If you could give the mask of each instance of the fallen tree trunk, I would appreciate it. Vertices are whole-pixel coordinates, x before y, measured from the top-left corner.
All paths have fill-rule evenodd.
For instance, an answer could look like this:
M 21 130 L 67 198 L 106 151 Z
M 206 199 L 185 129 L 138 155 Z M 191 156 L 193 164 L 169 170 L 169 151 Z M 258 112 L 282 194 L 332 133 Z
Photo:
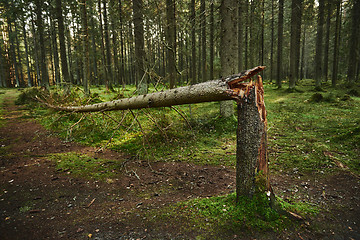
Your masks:
M 96 104 L 80 106 L 56 106 L 51 104 L 45 103 L 48 107 L 58 110 L 73 112 L 90 112 L 120 110 L 162 107 L 168 107 L 176 105 L 228 100 L 235 100 L 238 107 L 237 150 L 236 179 L 236 185 L 237 199 L 241 196 L 246 196 L 251 197 L 256 191 L 268 191 L 272 194 L 268 173 L 267 138 L 266 126 L 267 127 L 265 104 L 264 106 L 264 93 L 262 81 L 260 76 L 253 82 L 251 78 L 265 68 L 264 66 L 259 66 L 254 68 L 232 76 L 195 85 L 177 88 L 175 89 L 127 98 Z
M 144 108 L 167 107 L 178 105 L 189 104 L 207 102 L 229 100 L 238 98 L 239 94 L 243 94 L 240 88 L 244 86 L 242 83 L 266 68 L 262 66 L 259 66 L 243 72 L 239 74 L 220 79 L 189 86 L 158 92 L 126 98 L 95 104 L 80 106 L 58 106 L 47 103 L 44 103 L 49 107 L 57 110 L 73 112 L 85 112 L 108 111 L 116 110 L 139 109 Z

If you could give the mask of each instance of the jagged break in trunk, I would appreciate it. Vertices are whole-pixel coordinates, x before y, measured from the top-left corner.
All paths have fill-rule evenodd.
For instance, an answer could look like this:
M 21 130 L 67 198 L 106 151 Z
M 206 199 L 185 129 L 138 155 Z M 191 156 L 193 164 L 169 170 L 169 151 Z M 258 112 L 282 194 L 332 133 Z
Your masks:
M 264 92 L 261 78 L 259 75 L 254 83 L 250 78 L 261 71 L 266 67 L 259 66 L 243 72 L 239 74 L 190 86 L 182 87 L 165 91 L 148 94 L 101 103 L 91 105 L 79 106 L 56 106 L 49 104 L 45 104 L 49 107 L 59 110 L 73 112 L 89 112 L 119 110 L 147 108 L 162 107 L 168 107 L 176 105 L 216 101 L 235 100 L 238 106 L 237 154 L 237 162 L 236 183 L 237 197 L 242 196 L 246 196 L 250 197 L 259 189 L 262 191 L 271 191 L 268 174 L 267 137 L 266 128 L 267 124 L 266 117 L 266 112 L 264 102 Z

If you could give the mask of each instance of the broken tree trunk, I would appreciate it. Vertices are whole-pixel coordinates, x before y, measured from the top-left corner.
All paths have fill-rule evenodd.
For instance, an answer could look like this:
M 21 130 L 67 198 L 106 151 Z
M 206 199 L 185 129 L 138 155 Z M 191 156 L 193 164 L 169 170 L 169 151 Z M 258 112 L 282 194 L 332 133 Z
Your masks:
M 237 137 L 236 170 L 236 183 L 237 201 L 240 196 L 247 196 L 251 197 L 256 191 L 271 191 L 268 173 L 267 137 L 267 128 L 266 112 L 264 102 L 264 91 L 261 77 L 259 75 L 257 81 L 248 83 L 244 87 L 246 90 L 244 95 L 240 98 L 236 99 L 237 103 L 238 119 Z
M 266 125 L 266 112 L 264 102 L 264 94 L 262 82 L 260 75 L 254 83 L 251 78 L 265 68 L 264 66 L 259 66 L 252 69 L 247 70 L 241 73 L 224 78 L 194 85 L 158 92 L 96 104 L 80 106 L 56 106 L 51 104 L 45 103 L 48 107 L 58 110 L 73 112 L 90 112 L 120 110 L 162 107 L 168 107 L 176 105 L 216 101 L 233 100 L 237 101 L 238 111 L 237 150 L 236 184 L 237 199 L 241 196 L 246 196 L 250 197 L 259 189 L 262 191 L 271 191 L 269 182 L 268 169 Z

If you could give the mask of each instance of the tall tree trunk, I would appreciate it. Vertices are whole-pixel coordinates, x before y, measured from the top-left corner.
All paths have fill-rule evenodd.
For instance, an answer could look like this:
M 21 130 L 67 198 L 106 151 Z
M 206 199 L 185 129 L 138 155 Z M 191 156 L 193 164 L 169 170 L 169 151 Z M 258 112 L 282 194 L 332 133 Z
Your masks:
M 277 87 L 280 88 L 282 87 L 282 71 L 283 47 L 283 29 L 284 9 L 284 0 L 279 0 L 279 4 L 278 21 L 278 37 L 277 56 Z
M 275 31 L 274 16 L 275 18 L 274 9 L 274 0 L 271 0 L 271 38 L 270 55 L 270 82 L 271 80 L 271 83 L 274 78 L 274 70 L 273 72 L 274 66 L 274 59 L 273 61 L 274 55 L 274 44 L 275 40 L 274 35 Z
M 90 72 L 89 51 L 89 47 L 88 30 L 87 9 L 86 0 L 81 0 L 80 4 L 81 14 L 82 25 L 83 49 L 83 85 L 85 94 L 88 95 L 90 94 L 89 84 L 90 78 Z
M 32 87 L 33 85 L 33 83 L 31 75 L 29 59 L 28 47 L 27 36 L 25 26 L 25 20 L 23 20 L 23 26 L 22 24 L 23 30 L 22 28 L 23 34 L 23 36 L 25 48 L 25 57 L 27 70 L 28 86 L 28 87 Z
M 214 1 L 211 1 L 210 6 L 210 41 L 209 39 L 210 43 L 209 49 L 210 51 L 210 61 L 209 65 L 210 75 L 210 79 L 214 79 L 214 52 L 215 48 L 214 43 L 214 23 L 215 25 L 214 18 Z
M 265 40 L 264 36 L 265 32 L 265 0 L 262 0 L 261 3 L 262 4 L 261 9 L 261 46 L 260 59 L 261 65 L 264 65 L 264 48 Z M 264 72 L 263 77 L 265 74 Z
M 106 67 L 108 75 L 108 81 L 107 88 L 108 90 L 112 90 L 112 85 L 114 81 L 113 76 L 112 65 L 112 61 L 110 47 L 109 33 L 108 26 L 107 7 L 107 0 L 103 0 L 103 6 L 104 30 L 104 34 L 106 53 Z
M 55 23 L 53 22 L 52 18 L 50 18 L 51 26 L 51 36 L 53 48 L 54 63 L 55 73 L 55 80 L 56 84 L 60 86 L 61 82 L 60 75 L 59 62 L 58 47 L 57 40 Z
M 352 24 L 350 40 L 349 47 L 349 54 L 347 75 L 347 79 L 350 84 L 354 82 L 355 82 L 357 70 L 356 69 L 358 65 L 358 61 L 360 61 L 359 57 L 359 53 L 360 47 L 359 47 L 360 25 L 360 0 L 354 0 L 351 16 L 352 20 Z
M 118 25 L 117 18 L 115 13 L 116 11 L 115 0 L 110 0 L 110 8 L 109 15 L 112 34 L 112 49 L 114 62 L 114 66 L 113 71 L 114 69 L 113 75 L 114 83 L 115 85 L 119 85 L 120 81 L 119 80 L 119 67 L 118 48 L 118 31 L 117 27 Z
M 305 69 L 305 54 L 306 46 L 305 48 L 306 44 L 306 24 L 304 27 L 302 41 L 301 59 L 300 64 L 300 79 L 303 79 L 305 75 L 304 71 Z
M 293 89 L 295 88 L 295 84 L 299 78 L 298 73 L 299 65 L 300 47 L 301 25 L 301 16 L 302 4 L 302 0 L 292 0 L 291 15 L 291 32 L 290 53 L 290 68 L 289 85 L 289 89 Z
M 0 87 L 7 87 L 6 85 L 5 68 L 5 63 L 3 55 L 3 40 L 1 36 L 0 41 Z
M 109 82 L 108 78 L 108 74 L 106 64 L 106 59 L 105 50 L 104 39 L 103 22 L 102 17 L 103 15 L 101 5 L 101 0 L 98 0 L 98 10 L 100 31 L 101 37 L 100 42 L 101 50 L 102 62 L 101 64 L 103 68 L 103 71 L 104 77 L 100 77 L 101 81 L 100 85 L 105 83 L 105 85 L 107 89 L 109 88 L 108 84 Z
M 321 81 L 323 72 L 322 67 L 322 55 L 323 57 L 322 51 L 323 35 L 324 15 L 324 11 L 325 1 L 323 0 L 319 0 L 318 22 L 317 29 L 316 44 L 315 65 L 315 83 L 316 89 L 320 89 L 321 87 Z
M 36 18 L 39 41 L 40 56 L 41 76 L 41 86 L 46 88 L 47 90 L 49 87 L 49 80 L 48 71 L 46 63 L 46 57 L 44 35 L 43 25 L 42 16 L 42 4 L 41 0 L 36 0 L 36 8 L 37 20 Z
M 125 67 L 124 69 L 125 61 L 125 52 L 124 45 L 123 26 L 123 15 L 122 6 L 122 2 L 123 1 L 119 0 L 118 8 L 119 16 L 119 22 L 120 40 L 120 79 L 124 89 L 125 87 Z
M 68 65 L 67 60 L 67 55 L 65 41 L 65 30 L 63 18 L 62 8 L 62 4 L 61 0 L 56 0 L 56 15 L 58 26 L 59 45 L 60 49 L 61 68 L 62 78 L 62 84 L 63 84 L 66 91 L 68 91 L 70 86 L 71 81 L 70 81 Z
M 245 68 L 248 68 L 249 66 L 249 31 L 249 24 L 250 26 L 249 19 L 249 1 L 247 0 L 245 0 L 244 6 L 245 8 L 245 37 L 244 41 L 245 49 L 244 48 L 245 53 L 243 54 L 245 54 L 244 59 L 245 57 L 245 64 L 244 62 Z
M 206 81 L 207 80 L 206 67 L 207 60 L 206 57 L 206 11 L 205 0 L 201 0 L 200 9 L 200 19 L 201 37 L 201 51 L 202 49 L 201 58 L 201 68 L 202 82 Z
M 237 63 L 237 57 L 238 53 L 237 44 L 237 15 L 238 7 L 230 0 L 222 0 L 220 8 L 221 24 L 220 45 L 222 50 L 220 52 L 221 71 L 221 75 L 224 76 L 230 75 L 235 73 L 238 66 Z M 220 112 L 221 116 L 226 117 L 231 117 L 234 113 L 233 103 L 229 101 L 220 102 Z
M 32 33 L 34 37 L 33 38 L 33 47 L 34 45 L 33 52 L 35 62 L 36 72 L 36 76 L 34 80 L 34 86 L 38 86 L 39 85 L 41 76 L 40 71 L 39 61 L 38 46 L 38 35 L 35 30 L 35 26 L 33 18 L 31 13 L 31 19 Z
M 143 0 L 133 0 L 133 17 L 134 27 L 135 49 L 135 69 L 137 85 L 137 89 L 139 94 L 146 94 L 148 90 L 148 87 L 146 75 L 144 61 L 145 56 L 144 43 L 144 37 L 143 14 Z
M 167 77 L 169 80 L 170 88 L 174 88 L 176 83 L 176 38 L 175 40 L 176 35 L 175 10 L 175 1 L 173 0 L 166 0 L 166 11 L 167 25 L 166 29 L 167 55 L 166 53 L 167 61 Z
M 331 19 L 332 5 L 331 1 L 328 1 L 326 5 L 327 11 L 326 30 L 324 48 L 324 60 L 323 67 L 324 73 L 323 71 L 324 81 L 327 82 L 328 80 L 328 68 L 329 54 L 330 36 L 330 29 Z
M 18 30 L 16 21 L 14 21 L 15 33 L 15 37 L 17 52 L 18 64 L 19 68 L 20 82 L 20 87 L 25 87 L 25 83 L 23 73 L 22 61 L 21 60 L 20 43 L 18 37 L 19 30 L 18 32 Z
M 97 58 L 97 50 L 95 36 L 95 27 L 94 18 L 95 17 L 91 16 L 90 25 L 91 23 L 92 34 L 91 32 L 92 48 L 91 46 L 92 50 L 92 73 L 93 71 L 92 79 L 90 80 L 92 84 L 96 84 L 97 85 L 99 84 L 98 75 Z
M 243 66 L 243 55 L 244 57 L 243 50 L 243 43 L 244 35 L 243 31 L 244 21 L 241 20 L 246 18 L 246 12 L 244 15 L 243 8 L 243 0 L 238 0 L 238 19 L 241 21 L 238 21 L 238 72 L 239 72 L 243 71 L 244 67 Z
M 334 40 L 333 59 L 332 79 L 332 86 L 335 87 L 337 83 L 338 68 L 339 54 L 340 33 L 341 21 L 341 8 L 342 2 L 341 0 L 337 0 L 336 5 L 336 16 L 335 31 Z
M 191 32 L 191 57 L 192 55 L 191 62 L 191 69 L 192 69 L 191 73 L 191 77 L 192 83 L 196 83 L 197 82 L 196 65 L 197 58 L 196 57 L 196 19 L 195 4 L 195 0 L 191 0 L 190 8 L 191 16 L 190 14 Z
M 16 87 L 20 87 L 20 83 L 19 70 L 18 63 L 16 57 L 15 46 L 14 35 L 17 34 L 13 32 L 12 27 L 12 22 L 8 20 L 8 30 L 10 46 L 10 53 L 9 53 L 11 57 L 12 63 L 14 65 L 15 73 L 15 77 Z

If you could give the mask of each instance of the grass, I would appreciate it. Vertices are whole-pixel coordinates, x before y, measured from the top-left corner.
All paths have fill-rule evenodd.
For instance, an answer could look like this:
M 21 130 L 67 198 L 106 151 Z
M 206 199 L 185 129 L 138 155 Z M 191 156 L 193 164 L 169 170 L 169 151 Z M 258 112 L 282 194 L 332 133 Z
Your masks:
M 133 111 L 137 120 L 127 111 L 116 111 L 105 113 L 77 114 L 54 112 L 37 106 L 31 109 L 32 115 L 38 118 L 47 128 L 55 131 L 63 138 L 69 141 L 76 141 L 87 145 L 100 147 L 105 146 L 116 151 L 120 151 L 153 161 L 181 161 L 199 164 L 235 166 L 236 118 L 224 119 L 220 118 L 218 113 L 219 103 L 208 103 L 196 104 L 176 107 L 180 111 L 187 117 L 187 122 L 175 111 L 169 108 L 137 110 Z M 268 133 L 271 168 L 276 171 L 296 168 L 307 172 L 332 170 L 336 162 L 340 162 L 356 173 L 360 173 L 360 130 L 359 126 L 360 122 L 360 98 L 353 96 L 349 97 L 344 89 L 332 89 L 324 87 L 327 92 L 315 93 L 312 80 L 303 80 L 296 91 L 290 92 L 285 89 L 278 90 L 272 84 L 265 84 L 265 98 L 268 115 Z M 84 98 L 79 88 L 73 90 L 70 104 L 82 104 L 86 102 L 106 101 L 119 97 L 131 96 L 135 86 L 129 86 L 128 90 L 117 89 L 113 92 L 108 92 L 100 87 L 91 89 L 93 98 L 89 99 Z M 313 101 L 314 94 L 322 96 L 320 100 Z
M 30 115 L 38 119 L 45 127 L 54 131 L 63 139 L 80 142 L 86 145 L 99 147 L 104 146 L 117 151 L 122 151 L 142 159 L 148 159 L 152 162 L 161 161 L 181 161 L 199 164 L 235 166 L 236 118 L 222 119 L 218 113 L 219 103 L 213 102 L 176 107 L 187 117 L 187 122 L 175 111 L 169 108 L 151 109 L 133 111 L 136 119 L 128 111 L 116 111 L 104 113 L 79 114 L 55 112 L 33 104 L 28 110 Z M 310 174 L 322 171 L 331 173 L 335 168 L 337 162 L 344 164 L 354 173 L 360 174 L 360 98 L 350 94 L 346 89 L 333 89 L 325 85 L 325 92 L 315 92 L 313 80 L 302 80 L 296 91 L 290 92 L 285 89 L 277 89 L 271 84 L 265 84 L 265 98 L 268 115 L 268 145 L 271 171 L 275 174 L 292 169 Z M 237 206 L 235 202 L 235 193 L 231 195 L 191 200 L 150 212 L 152 216 L 156 215 L 155 221 L 173 222 L 183 218 L 187 222 L 186 231 L 202 230 L 208 234 L 198 236 L 205 239 L 220 230 L 231 229 L 238 233 L 244 230 L 281 231 L 292 223 L 289 219 L 270 208 L 267 199 L 260 195 L 251 200 L 244 197 Z M 57 169 L 85 178 L 104 180 L 113 178 L 121 167 L 121 163 L 103 159 L 97 159 L 77 153 L 66 153 L 49 156 L 56 162 Z M 71 96 L 65 100 L 59 95 L 53 95 L 57 101 L 74 105 L 111 100 L 116 98 L 131 96 L 136 87 L 130 85 L 126 90 L 118 89 L 114 92 L 108 92 L 102 87 L 91 88 L 92 98 L 85 98 L 80 88 L 73 89 Z M 288 203 L 278 198 L 281 208 L 304 215 L 317 213 L 317 209 L 305 203 L 299 202 Z
M 48 157 L 56 163 L 56 170 L 60 171 L 73 174 L 75 176 L 84 178 L 89 179 L 100 180 L 108 182 L 112 182 L 111 178 L 114 178 L 121 168 L 122 162 L 113 160 L 108 160 L 90 157 L 86 155 L 73 152 L 63 153 L 53 154 Z
M 178 203 L 161 210 L 161 212 L 148 212 L 149 217 L 152 221 L 157 222 L 161 221 L 168 222 L 176 226 L 176 222 L 180 219 L 185 219 L 186 224 L 181 231 L 189 232 L 194 231 L 202 233 L 197 238 L 204 239 L 216 239 L 216 236 L 224 237 L 223 233 L 228 233 L 230 229 L 233 234 L 242 234 L 256 229 L 257 232 L 264 232 L 269 231 L 276 232 L 280 232 L 289 227 L 296 227 L 296 224 L 284 215 L 279 214 L 277 211 L 270 207 L 270 202 L 268 198 L 265 194 L 257 194 L 251 199 L 245 197 L 241 198 L 237 204 L 235 203 L 236 195 L 233 193 L 228 195 L 215 197 L 201 198 Z M 305 203 L 298 203 L 290 204 L 279 199 L 281 210 L 290 210 L 307 216 L 318 212 L 318 209 Z M 176 220 L 174 223 L 174 216 L 176 216 Z

